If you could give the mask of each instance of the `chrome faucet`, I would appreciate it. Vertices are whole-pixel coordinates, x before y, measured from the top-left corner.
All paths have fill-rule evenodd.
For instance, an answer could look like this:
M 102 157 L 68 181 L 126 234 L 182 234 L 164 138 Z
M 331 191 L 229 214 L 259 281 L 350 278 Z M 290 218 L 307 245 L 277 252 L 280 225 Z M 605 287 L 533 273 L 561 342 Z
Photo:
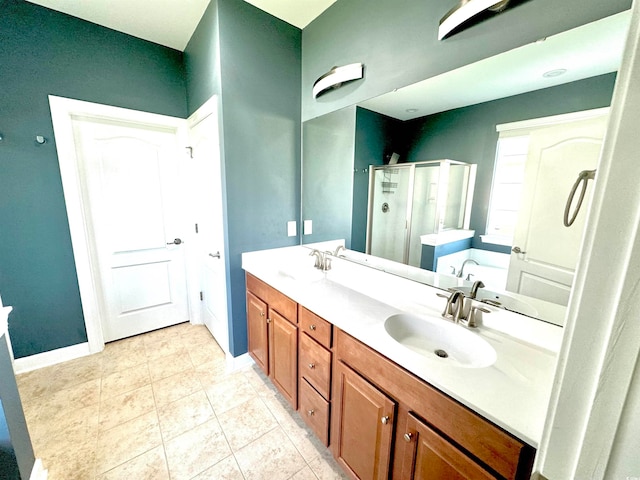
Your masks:
M 331 259 L 330 257 L 333 253 L 329 251 L 325 251 L 323 256 L 323 260 L 321 269 L 326 272 L 327 271 L 331 269 Z
M 334 256 L 338 257 L 339 255 L 340 250 L 345 250 L 346 252 L 346 248 L 342 245 L 338 245 L 333 253 Z
M 478 265 L 480 264 L 476 261 L 472 259 L 466 259 L 463 263 L 459 271 L 456 276 L 459 278 L 462 278 L 464 273 L 464 269 L 465 267 L 468 263 L 472 263 L 476 265 Z
M 478 280 L 473 283 L 473 284 L 470 291 L 470 295 L 469 295 L 471 299 L 476 299 L 477 293 L 479 288 L 481 288 L 485 287 L 485 285 L 482 281 Z
M 448 299 L 444 310 L 442 314 L 443 318 L 451 318 L 454 323 L 461 323 L 471 328 L 477 328 L 482 322 L 482 313 L 489 313 L 491 311 L 479 305 L 473 305 L 472 300 L 472 296 L 466 303 L 464 294 L 461 290 L 450 289 L 451 293 L 449 296 L 439 293 L 436 295 Z M 482 282 L 479 281 L 475 283 L 481 284 Z M 479 284 L 476 289 L 481 287 Z
M 310 252 L 309 256 L 314 256 L 315 254 L 315 260 L 314 267 L 319 269 L 323 269 L 324 259 L 322 254 L 318 249 L 314 249 Z
M 442 316 L 446 318 L 451 317 L 454 323 L 459 323 L 463 315 L 464 309 L 464 293 L 458 290 L 454 290 L 451 294 L 447 299 L 447 302 L 444 310 Z

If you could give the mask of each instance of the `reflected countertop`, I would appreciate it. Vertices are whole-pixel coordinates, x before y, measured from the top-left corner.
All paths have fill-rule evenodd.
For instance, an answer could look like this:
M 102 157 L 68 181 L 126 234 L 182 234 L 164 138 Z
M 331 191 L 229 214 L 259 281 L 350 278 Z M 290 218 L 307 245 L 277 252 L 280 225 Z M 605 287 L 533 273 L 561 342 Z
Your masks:
M 393 340 L 385 331 L 384 322 L 388 316 L 402 312 L 439 317 L 446 301 L 435 294 L 441 290 L 333 257 L 331 271 L 323 272 L 313 268 L 313 259 L 308 248 L 297 246 L 242 254 L 242 268 L 417 376 L 439 389 L 507 431 L 536 448 L 541 438 L 555 370 L 556 360 L 562 338 L 562 328 L 502 309 L 489 307 L 491 313 L 484 315 L 483 326 L 471 330 L 491 344 L 497 353 L 497 360 L 493 365 L 483 368 L 467 368 L 449 365 L 436 359 L 428 359 Z

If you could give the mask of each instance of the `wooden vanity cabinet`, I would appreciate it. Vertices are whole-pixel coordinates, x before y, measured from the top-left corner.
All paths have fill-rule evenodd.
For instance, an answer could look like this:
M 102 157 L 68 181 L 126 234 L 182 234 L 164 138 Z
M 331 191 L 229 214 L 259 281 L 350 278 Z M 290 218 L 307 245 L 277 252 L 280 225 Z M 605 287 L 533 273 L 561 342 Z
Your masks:
M 329 446 L 337 461 L 351 478 L 365 480 L 397 479 L 408 480 L 484 480 L 491 479 L 522 480 L 530 478 L 535 450 L 529 446 L 380 354 L 251 275 L 247 273 L 247 308 L 249 353 L 324 444 Z
M 332 351 L 331 352 L 333 326 L 328 322 L 304 307 L 300 304 L 298 313 L 299 319 L 299 351 L 298 355 L 299 367 L 299 413 L 325 446 L 329 446 L 329 432 L 331 405 Z
M 396 403 L 381 391 L 339 360 L 335 365 L 335 390 L 332 435 L 332 453 L 344 470 L 356 479 L 379 480 L 388 479 L 393 438 Z
M 425 422 L 409 413 L 405 432 L 402 436 L 402 440 L 405 444 L 404 448 L 400 448 L 402 465 L 401 478 L 409 480 L 438 480 L 442 479 L 453 480 L 481 479 L 490 480 L 501 478 L 490 473 L 459 449 L 453 445 L 440 435 Z
M 372 349 L 338 329 L 334 329 L 334 397 L 333 401 L 332 446 L 334 455 L 342 465 L 343 450 L 356 452 L 362 447 L 361 453 L 357 460 L 349 459 L 350 463 L 359 467 L 366 475 L 346 469 L 355 478 L 367 479 L 380 478 L 371 474 L 376 471 L 378 458 L 358 443 L 361 436 L 372 435 L 371 427 L 362 417 L 364 411 L 373 410 L 370 398 L 362 385 L 367 384 L 396 404 L 396 415 L 388 420 L 395 425 L 390 478 L 397 479 L 492 479 L 522 480 L 530 476 L 535 450 L 407 371 Z M 360 377 L 357 389 L 351 375 L 345 378 L 345 369 Z M 382 437 L 378 436 L 371 437 L 378 443 Z M 349 389 L 344 388 L 345 382 L 354 387 Z M 345 398 L 346 391 L 352 398 Z M 357 420 L 350 419 L 355 414 Z
M 248 351 L 250 355 L 294 408 L 298 406 L 298 390 L 297 355 L 298 347 L 297 304 L 292 300 L 255 277 L 247 273 L 246 281 L 247 292 Z

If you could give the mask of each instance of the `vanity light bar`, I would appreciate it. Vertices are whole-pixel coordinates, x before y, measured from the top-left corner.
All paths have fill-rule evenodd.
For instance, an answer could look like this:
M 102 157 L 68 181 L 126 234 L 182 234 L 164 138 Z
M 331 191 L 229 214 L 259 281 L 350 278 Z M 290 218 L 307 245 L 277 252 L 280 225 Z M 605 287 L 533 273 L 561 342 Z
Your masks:
M 460 3 L 450 10 L 440 21 L 438 33 L 438 40 L 442 40 L 456 28 L 471 18 L 488 9 L 497 12 L 502 11 L 510 1 L 500 0 L 461 0 Z
M 344 83 L 363 78 L 364 66 L 362 63 L 354 63 L 344 66 L 331 68 L 331 70 L 317 79 L 313 86 L 312 92 L 314 100 L 331 89 L 335 89 L 341 87 Z

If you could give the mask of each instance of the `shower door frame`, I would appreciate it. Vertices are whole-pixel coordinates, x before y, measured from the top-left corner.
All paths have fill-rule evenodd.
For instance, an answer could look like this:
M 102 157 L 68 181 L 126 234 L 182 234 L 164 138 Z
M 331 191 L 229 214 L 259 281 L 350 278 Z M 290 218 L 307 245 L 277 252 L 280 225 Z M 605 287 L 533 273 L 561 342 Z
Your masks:
M 471 163 L 448 159 L 442 159 L 438 160 L 430 160 L 404 163 L 392 165 L 369 165 L 369 178 L 368 199 L 367 218 L 366 243 L 365 254 L 371 254 L 372 231 L 373 226 L 374 194 L 375 171 L 396 168 L 406 168 L 410 169 L 409 180 L 409 185 L 407 193 L 407 205 L 405 219 L 405 231 L 403 255 L 403 264 L 408 265 L 409 263 L 413 207 L 413 199 L 416 167 L 421 166 L 435 165 L 440 166 L 444 164 L 450 165 L 462 165 L 472 167 Z M 467 194 L 465 210 L 465 223 L 468 223 L 470 210 L 469 201 L 468 197 L 473 195 L 473 191 L 468 190 Z M 440 205 L 440 200 L 438 199 L 434 224 L 439 227 L 441 218 Z M 472 177 L 475 181 L 475 175 L 470 172 L 468 182 Z

